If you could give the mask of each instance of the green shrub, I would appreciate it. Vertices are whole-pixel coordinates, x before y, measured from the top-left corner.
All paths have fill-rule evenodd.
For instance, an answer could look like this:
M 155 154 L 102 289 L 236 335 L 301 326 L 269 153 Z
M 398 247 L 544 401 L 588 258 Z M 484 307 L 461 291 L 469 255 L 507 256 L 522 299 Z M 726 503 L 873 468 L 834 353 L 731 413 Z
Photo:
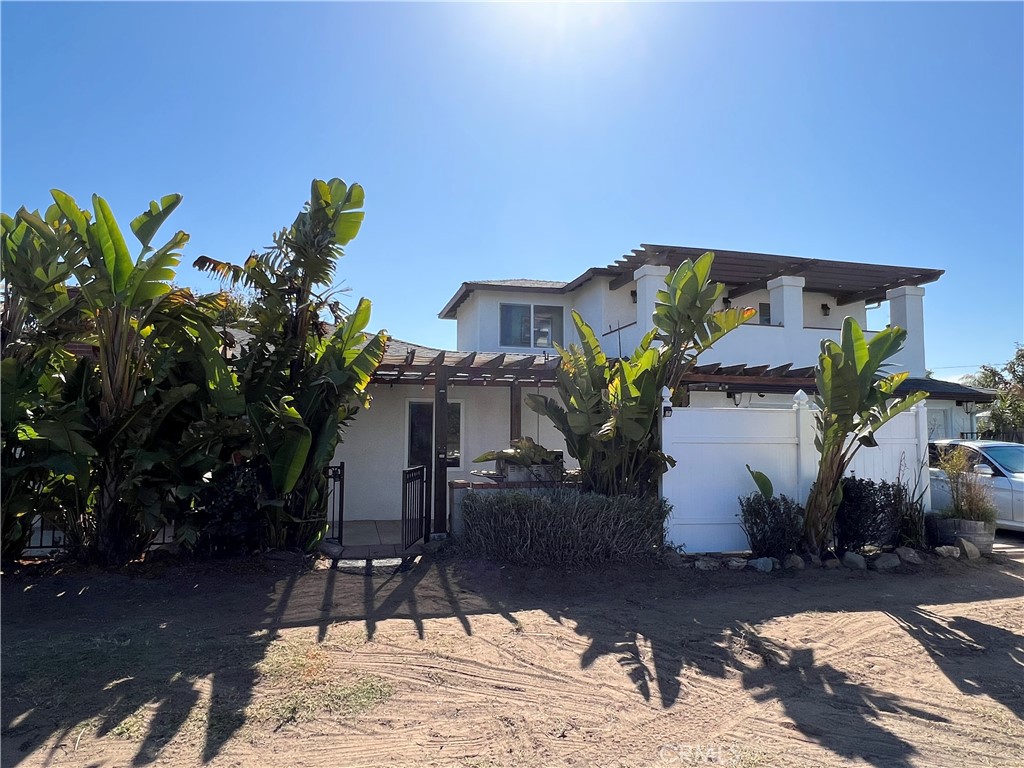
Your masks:
M 781 559 L 796 549 L 802 537 L 804 510 L 796 501 L 785 495 L 767 496 L 758 491 L 745 497 L 739 497 L 741 525 L 747 537 L 752 555 L 756 557 L 775 557 Z
M 866 546 L 885 547 L 893 542 L 900 528 L 901 519 L 909 494 L 905 485 L 885 481 L 877 482 L 865 478 L 849 477 L 844 479 L 842 486 L 842 500 L 837 510 L 834 528 L 838 552 L 861 550 Z
M 267 545 L 267 518 L 258 501 L 259 490 L 256 470 L 250 466 L 229 468 L 218 473 L 199 494 L 200 508 L 191 516 L 189 523 L 196 528 L 196 538 L 191 549 L 204 554 L 229 556 L 250 553 Z
M 940 451 L 938 466 L 945 474 L 948 482 L 952 508 L 943 511 L 943 515 L 947 517 L 993 524 L 997 518 L 996 511 L 989 489 L 975 472 L 968 452 L 963 446 L 949 450 Z
M 924 528 L 925 511 L 922 496 L 915 496 L 903 483 L 896 486 L 902 490 L 896 495 L 897 515 L 897 529 L 895 543 L 900 546 L 908 546 L 918 548 L 924 547 L 925 543 Z
M 496 560 L 521 565 L 589 566 L 605 563 L 626 563 L 652 559 L 664 543 L 664 524 L 671 508 L 664 499 L 627 496 L 605 496 L 563 488 L 553 490 L 509 491 L 503 490 L 467 494 L 462 505 L 465 527 L 462 545 L 468 552 Z

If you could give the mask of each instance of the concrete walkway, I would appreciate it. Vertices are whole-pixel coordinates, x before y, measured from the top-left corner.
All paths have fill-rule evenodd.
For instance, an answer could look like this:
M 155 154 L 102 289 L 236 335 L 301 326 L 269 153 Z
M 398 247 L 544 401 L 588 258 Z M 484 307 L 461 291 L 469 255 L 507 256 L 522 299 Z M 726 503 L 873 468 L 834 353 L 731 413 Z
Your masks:
M 345 546 L 384 545 L 401 543 L 401 520 L 347 520 L 343 522 L 342 541 Z
M 1004 530 L 997 530 L 993 547 L 993 553 L 1002 555 L 1018 562 L 1024 563 L 1024 532 L 1020 532 Z

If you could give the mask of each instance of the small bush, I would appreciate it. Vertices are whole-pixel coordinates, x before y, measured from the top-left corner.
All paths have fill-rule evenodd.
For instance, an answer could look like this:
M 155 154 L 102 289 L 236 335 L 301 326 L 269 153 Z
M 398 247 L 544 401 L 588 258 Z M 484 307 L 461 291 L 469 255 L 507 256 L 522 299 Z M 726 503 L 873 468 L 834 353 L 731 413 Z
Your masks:
M 188 523 L 197 529 L 197 538 L 192 548 L 197 552 L 210 555 L 227 556 L 246 554 L 263 547 L 266 541 L 266 514 L 260 509 L 257 499 L 259 490 L 256 472 L 252 467 L 230 468 L 218 474 L 200 493 L 200 507 L 190 518 Z
M 465 527 L 462 545 L 466 551 L 492 559 L 519 565 L 587 566 L 605 563 L 628 563 L 654 558 L 664 543 L 664 524 L 671 508 L 664 499 L 626 496 L 605 496 L 563 488 L 553 490 L 519 491 L 503 490 L 467 494 L 462 505 Z
M 767 497 L 758 491 L 739 499 L 741 524 L 749 543 L 753 557 L 775 557 L 781 559 L 796 550 L 802 537 L 804 509 L 790 497 L 783 495 Z
M 867 546 L 884 547 L 893 543 L 900 528 L 901 520 L 910 495 L 906 485 L 884 481 L 878 482 L 867 479 L 850 477 L 843 480 L 842 488 L 843 498 L 837 511 L 834 528 L 838 552 L 857 551 Z
M 895 541 L 897 545 L 919 548 L 924 547 L 925 543 L 924 526 L 925 511 L 922 498 L 913 496 L 906 487 L 901 485 L 905 492 L 901 500 L 898 510 L 898 517 L 896 537 Z
M 952 507 L 942 513 L 947 517 L 993 524 L 996 519 L 996 510 L 988 488 L 982 482 L 974 470 L 969 453 L 964 447 L 942 451 L 939 456 L 938 467 L 945 473 L 949 486 Z

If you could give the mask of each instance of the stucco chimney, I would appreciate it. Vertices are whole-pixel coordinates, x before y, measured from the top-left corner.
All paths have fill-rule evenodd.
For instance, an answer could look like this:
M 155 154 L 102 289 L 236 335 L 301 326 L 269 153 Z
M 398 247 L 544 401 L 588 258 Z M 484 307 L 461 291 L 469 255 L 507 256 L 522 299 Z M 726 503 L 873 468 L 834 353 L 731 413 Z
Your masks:
M 905 286 L 886 291 L 886 297 L 890 304 L 890 324 L 907 330 L 907 336 L 902 350 L 892 358 L 892 364 L 896 369 L 909 371 L 911 377 L 922 377 L 926 375 L 924 340 L 924 321 L 923 300 L 925 289 L 918 286 Z
M 780 325 L 793 329 L 802 329 L 804 321 L 803 314 L 803 289 L 806 281 L 803 277 L 791 276 L 784 276 L 768 281 L 767 286 L 769 293 L 771 312 L 771 325 Z

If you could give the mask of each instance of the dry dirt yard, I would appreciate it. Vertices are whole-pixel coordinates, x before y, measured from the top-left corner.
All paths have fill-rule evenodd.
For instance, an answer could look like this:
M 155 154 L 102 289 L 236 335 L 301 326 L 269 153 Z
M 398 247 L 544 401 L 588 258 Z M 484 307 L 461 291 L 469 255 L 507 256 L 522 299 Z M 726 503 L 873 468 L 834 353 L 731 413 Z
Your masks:
M 203 765 L 218 766 L 807 766 L 840 765 L 909 766 L 1024 766 L 1024 564 L 1001 557 L 976 563 L 930 560 L 914 573 L 790 572 L 773 574 L 621 569 L 569 574 L 442 558 L 421 562 L 405 573 L 304 571 L 292 564 L 261 560 L 144 567 L 134 573 L 114 574 L 51 566 L 6 573 L 2 581 L 2 765 L 7 766 Z

